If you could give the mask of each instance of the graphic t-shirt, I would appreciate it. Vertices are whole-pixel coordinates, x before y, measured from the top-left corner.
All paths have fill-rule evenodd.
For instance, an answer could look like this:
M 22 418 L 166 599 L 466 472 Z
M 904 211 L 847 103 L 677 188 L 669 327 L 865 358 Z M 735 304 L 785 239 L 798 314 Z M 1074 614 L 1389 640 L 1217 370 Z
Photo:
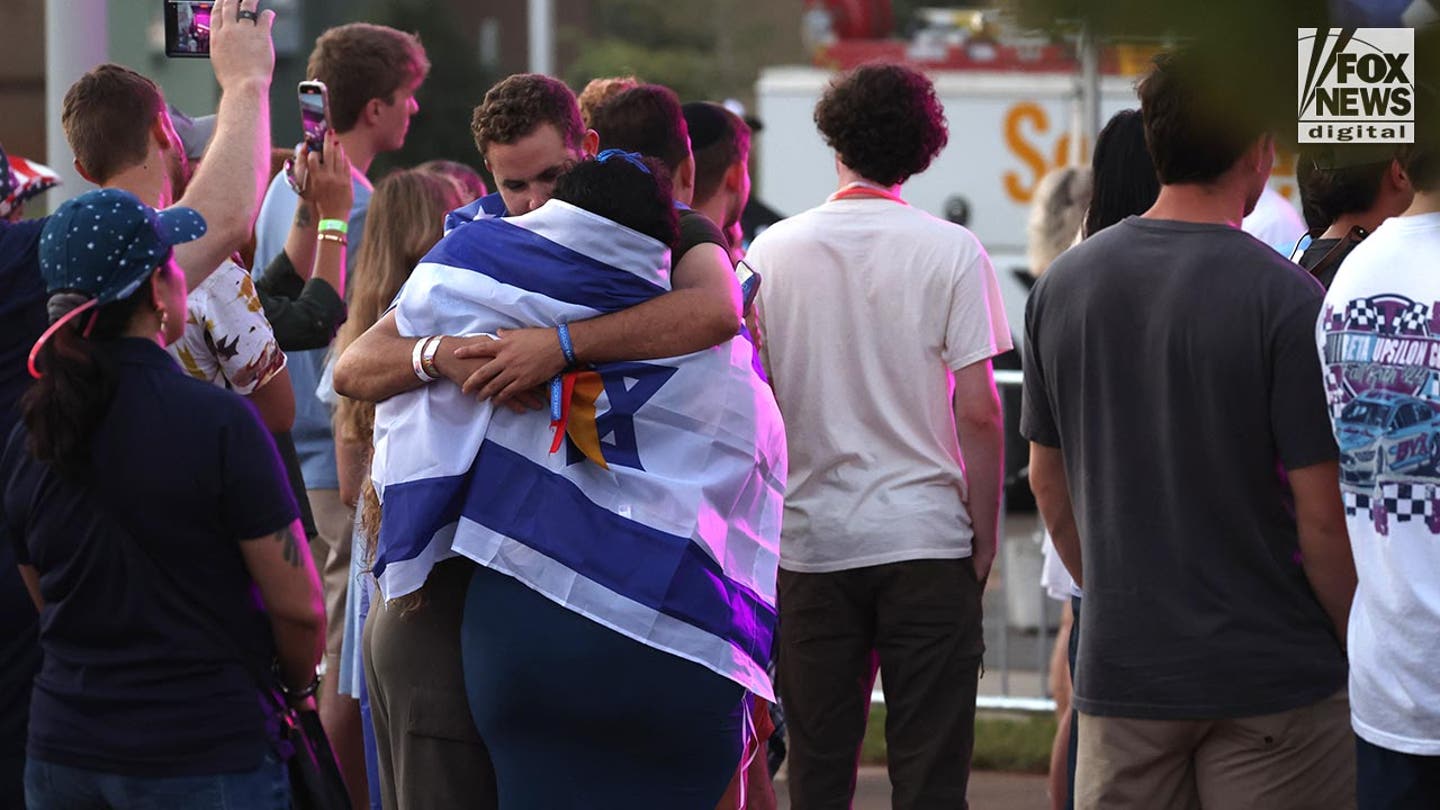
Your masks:
M 1359 582 L 1349 621 L 1350 700 L 1356 734 L 1377 746 L 1414 755 L 1440 756 L 1440 276 L 1440 213 L 1389 219 L 1352 251 L 1325 300 L 1316 330 L 1341 466 L 1341 485 Z
M 227 260 L 189 293 L 186 327 L 183 336 L 167 349 L 184 370 L 193 377 L 227 388 L 248 397 L 286 367 L 286 356 L 280 349 L 249 274 L 234 262 Z
M 1292 495 L 1284 472 L 1336 459 L 1312 336 L 1323 293 L 1320 285 L 1300 268 L 1247 234 L 1228 226 L 1130 217 L 1071 248 L 1038 280 L 1027 307 L 1021 433 L 1031 441 L 1062 451 L 1082 547 L 1084 592 L 1074 703 L 1087 714 L 1154 719 L 1197 719 L 1252 716 L 1286 711 L 1323 700 L 1344 687 L 1346 664 L 1338 639 L 1302 568 Z
M 781 568 L 800 572 L 829 572 L 917 559 L 951 559 L 971 556 L 973 529 L 967 507 L 967 481 L 953 414 L 954 371 L 1010 350 L 1011 340 L 993 267 L 978 240 L 968 230 L 889 199 L 837 199 L 772 226 L 752 244 L 745 262 L 764 277 L 755 305 L 764 339 L 761 350 L 785 423 L 790 458 L 781 547 Z

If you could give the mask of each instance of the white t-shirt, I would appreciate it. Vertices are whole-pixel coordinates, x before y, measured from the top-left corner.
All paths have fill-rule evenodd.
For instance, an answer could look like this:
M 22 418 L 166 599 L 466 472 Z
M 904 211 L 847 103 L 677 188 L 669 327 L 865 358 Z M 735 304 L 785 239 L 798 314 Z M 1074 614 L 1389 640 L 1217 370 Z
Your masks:
M 1242 220 L 1242 229 L 1288 258 L 1294 248 L 1307 231 L 1304 219 L 1294 205 L 1278 192 L 1267 186 L 1262 193 L 1253 211 Z
M 286 367 L 286 357 L 279 347 L 249 273 L 234 262 L 227 260 L 188 294 L 188 315 L 183 337 L 167 349 L 190 375 L 248 397 Z
M 1040 585 L 1050 598 L 1057 601 L 1067 602 L 1073 597 L 1083 597 L 1083 590 L 1078 586 L 1060 558 L 1058 552 L 1055 548 L 1052 536 L 1047 531 L 1044 535 L 1042 549 L 1042 565 Z
M 985 251 L 970 231 L 889 199 L 862 198 L 833 201 L 774 225 L 756 239 L 745 259 L 763 278 L 756 304 L 764 360 L 785 421 L 789 448 L 789 474 L 781 547 L 781 568 L 801 572 L 827 572 L 914 559 L 962 558 L 971 555 L 972 532 L 965 477 L 953 412 L 953 371 L 1011 349 L 1012 345 L 994 270 Z
M 1358 735 L 1377 746 L 1412 755 L 1440 756 L 1440 273 L 1440 213 L 1389 219 L 1347 256 L 1326 298 L 1316 330 L 1340 455 L 1342 493 L 1359 582 L 1348 625 L 1352 722 Z

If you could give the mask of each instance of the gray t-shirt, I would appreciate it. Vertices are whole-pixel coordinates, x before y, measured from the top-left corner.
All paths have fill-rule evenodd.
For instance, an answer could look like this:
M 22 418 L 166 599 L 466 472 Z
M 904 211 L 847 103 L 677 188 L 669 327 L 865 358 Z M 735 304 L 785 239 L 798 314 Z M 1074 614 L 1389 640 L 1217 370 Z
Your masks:
M 1249 235 L 1230 227 L 1131 217 L 1062 254 L 1037 284 L 1027 307 L 1022 433 L 1033 442 L 1062 449 L 1082 545 L 1085 591 L 1075 704 L 1089 714 L 1158 719 L 1241 717 L 1284 711 L 1319 701 L 1346 685 L 1345 655 L 1302 570 L 1291 492 L 1283 472 L 1336 459 L 1313 331 L 1324 291 L 1312 277 Z

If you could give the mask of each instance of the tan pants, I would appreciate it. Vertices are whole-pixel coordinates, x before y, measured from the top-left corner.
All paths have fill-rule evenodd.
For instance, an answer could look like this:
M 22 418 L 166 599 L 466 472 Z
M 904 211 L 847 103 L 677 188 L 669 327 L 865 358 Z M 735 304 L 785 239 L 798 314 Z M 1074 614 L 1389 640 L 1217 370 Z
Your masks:
M 365 664 L 376 740 L 381 798 L 384 810 L 494 810 L 499 807 L 495 773 L 487 750 L 474 726 L 465 687 L 459 637 L 465 598 L 475 565 L 465 559 L 450 559 L 437 564 L 408 608 L 373 604 L 364 631 Z
M 1166 721 L 1080 715 L 1075 807 L 1082 810 L 1335 810 L 1355 808 L 1355 747 L 1345 690 L 1319 703 L 1272 715 L 1222 720 Z
M 331 677 L 338 677 L 340 656 L 344 633 L 346 596 L 348 592 L 355 509 L 341 502 L 338 489 L 312 490 L 306 490 L 319 536 L 311 542 L 311 552 L 321 579 L 325 604 L 326 624 L 325 655 L 327 670 Z

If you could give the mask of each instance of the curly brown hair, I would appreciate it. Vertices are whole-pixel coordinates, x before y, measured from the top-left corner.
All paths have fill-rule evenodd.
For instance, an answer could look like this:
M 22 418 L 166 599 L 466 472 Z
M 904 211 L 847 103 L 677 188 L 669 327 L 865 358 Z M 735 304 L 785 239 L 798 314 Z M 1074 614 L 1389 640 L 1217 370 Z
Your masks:
M 948 129 L 943 108 L 929 79 L 916 70 L 894 63 L 873 63 L 860 66 L 834 79 L 815 108 L 814 119 L 821 134 L 845 165 L 868 180 L 886 186 L 898 184 L 925 170 L 948 142 Z
M 477 148 L 483 158 L 491 144 L 511 144 L 533 133 L 542 124 L 553 124 L 561 134 L 568 148 L 579 150 L 586 132 L 575 94 L 564 82 L 542 74 L 514 74 L 500 81 L 487 92 L 481 104 L 475 108 L 472 120 L 472 130 Z

